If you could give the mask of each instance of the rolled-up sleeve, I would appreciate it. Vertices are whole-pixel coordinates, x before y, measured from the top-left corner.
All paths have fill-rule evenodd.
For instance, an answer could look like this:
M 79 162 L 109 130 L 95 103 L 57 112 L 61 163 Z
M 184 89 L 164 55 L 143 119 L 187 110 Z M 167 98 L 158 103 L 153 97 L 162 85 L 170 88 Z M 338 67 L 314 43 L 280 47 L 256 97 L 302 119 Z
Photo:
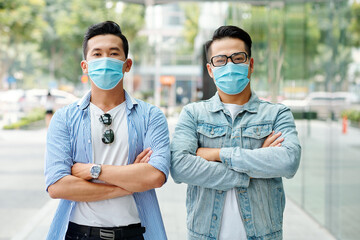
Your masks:
M 169 174 L 170 162 L 170 146 L 169 133 L 167 121 L 165 116 L 160 109 L 155 107 L 151 107 L 149 114 L 149 119 L 146 134 L 144 141 L 144 147 L 146 148 L 150 147 L 153 152 L 150 158 L 149 164 L 160 171 L 164 173 L 167 179 Z
M 45 168 L 44 166 L 45 175 L 46 191 L 48 187 L 64 177 L 71 174 L 71 168 L 73 164 L 71 150 L 70 133 L 67 126 L 66 122 L 65 111 L 60 110 L 56 111 L 52 119 L 48 129 L 47 138 L 46 150 L 45 155 Z

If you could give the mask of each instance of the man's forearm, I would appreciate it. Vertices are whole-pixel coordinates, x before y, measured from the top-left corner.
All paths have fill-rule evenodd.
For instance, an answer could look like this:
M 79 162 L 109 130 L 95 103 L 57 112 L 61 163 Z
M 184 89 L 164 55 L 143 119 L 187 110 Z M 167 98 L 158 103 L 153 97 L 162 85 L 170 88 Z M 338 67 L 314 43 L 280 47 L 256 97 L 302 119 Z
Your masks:
M 147 163 L 137 163 L 139 164 L 134 164 L 122 166 L 102 165 L 102 170 L 98 180 L 104 181 L 104 182 L 118 186 L 132 192 L 141 192 L 160 187 L 164 184 L 165 180 L 165 176 L 162 172 L 151 165 Z
M 70 175 L 64 177 L 55 183 L 49 186 L 48 190 L 50 197 L 58 199 L 65 199 L 75 201 L 84 202 L 88 202 L 105 200 L 128 195 L 132 193 L 117 186 L 99 183 L 93 183 L 77 177 Z
M 186 154 L 182 151 L 172 151 L 172 160 L 171 171 L 173 179 L 177 182 L 181 182 L 206 188 L 211 188 L 213 189 L 226 191 L 232 188 L 237 187 L 248 187 L 249 183 L 249 177 L 245 174 L 239 173 L 234 171 L 230 169 L 224 164 L 206 160 L 197 156 L 190 154 Z

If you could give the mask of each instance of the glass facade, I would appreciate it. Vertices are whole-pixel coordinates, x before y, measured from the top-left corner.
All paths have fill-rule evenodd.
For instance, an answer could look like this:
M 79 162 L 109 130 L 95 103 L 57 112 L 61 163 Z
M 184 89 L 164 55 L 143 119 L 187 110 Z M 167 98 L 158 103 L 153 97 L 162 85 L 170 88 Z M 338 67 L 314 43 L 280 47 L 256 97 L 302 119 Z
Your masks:
M 359 51 L 360 1 L 253 1 L 248 4 L 240 3 L 230 3 L 226 24 L 233 24 L 241 27 L 248 31 L 253 38 L 252 56 L 256 62 L 252 79 L 252 87 L 262 98 L 276 102 L 282 102 L 292 108 L 302 146 L 302 160 L 297 174 L 293 179 L 285 180 L 285 190 L 288 196 L 338 239 L 359 239 L 360 233 L 360 160 L 360 70 Z

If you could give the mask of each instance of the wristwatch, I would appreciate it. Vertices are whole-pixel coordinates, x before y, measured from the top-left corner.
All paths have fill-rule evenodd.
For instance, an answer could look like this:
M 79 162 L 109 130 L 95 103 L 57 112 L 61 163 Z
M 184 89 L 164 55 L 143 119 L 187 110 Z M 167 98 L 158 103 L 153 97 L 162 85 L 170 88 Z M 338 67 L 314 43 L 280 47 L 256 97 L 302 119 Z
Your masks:
M 97 179 L 99 176 L 101 172 L 101 165 L 97 164 L 95 164 L 91 167 L 90 172 L 90 173 L 93 179 Z

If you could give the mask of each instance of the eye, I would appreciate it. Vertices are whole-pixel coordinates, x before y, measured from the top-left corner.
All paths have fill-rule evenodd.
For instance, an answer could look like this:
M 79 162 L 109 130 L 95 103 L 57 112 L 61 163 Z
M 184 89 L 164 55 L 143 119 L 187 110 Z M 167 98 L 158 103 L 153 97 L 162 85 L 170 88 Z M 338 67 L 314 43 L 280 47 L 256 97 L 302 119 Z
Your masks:
M 116 52 L 114 52 L 109 55 L 117 56 L 120 54 Z
M 92 56 L 98 56 L 96 57 L 101 56 L 101 54 L 96 52 L 92 54 L 94 55 Z

